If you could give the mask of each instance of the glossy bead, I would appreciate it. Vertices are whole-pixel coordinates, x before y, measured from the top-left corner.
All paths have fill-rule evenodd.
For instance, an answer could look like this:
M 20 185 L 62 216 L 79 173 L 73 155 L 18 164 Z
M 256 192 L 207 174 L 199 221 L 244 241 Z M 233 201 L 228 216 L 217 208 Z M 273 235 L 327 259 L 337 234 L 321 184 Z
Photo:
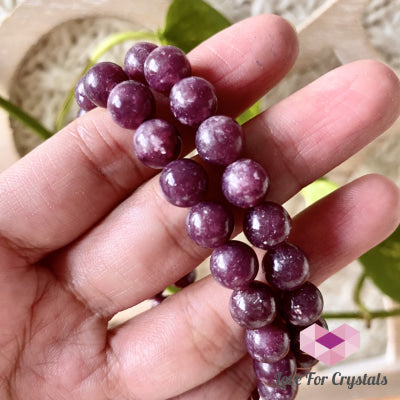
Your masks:
M 147 58 L 152 51 L 158 47 L 156 44 L 148 42 L 138 42 L 131 47 L 127 52 L 125 56 L 124 63 L 124 70 L 129 77 L 129 78 L 143 83 L 147 83 L 145 79 L 144 72 L 144 64 Z
M 163 46 L 160 46 L 151 52 L 144 63 L 144 75 L 148 83 L 154 90 L 165 93 L 169 92 L 174 84 L 191 75 L 191 66 L 184 52 L 175 46 L 167 45 Z
M 276 308 L 275 299 L 272 290 L 265 284 L 258 281 L 253 281 L 248 287 L 234 290 L 231 296 L 229 306 L 231 315 L 235 322 L 248 329 L 253 329 L 260 328 L 272 322 L 276 315 Z
M 201 202 L 192 207 L 186 219 L 186 226 L 189 237 L 197 244 L 202 247 L 211 248 L 215 248 L 224 244 L 228 241 L 233 231 L 234 225 L 234 220 L 232 215 L 228 209 L 220 203 L 208 201 L 206 202 Z
M 310 369 L 317 364 L 318 364 L 319 361 L 310 355 L 306 353 L 301 352 L 296 354 L 296 364 L 298 369 Z
M 298 387 L 295 383 L 291 385 L 289 384 L 283 388 L 278 386 L 271 386 L 263 385 L 260 381 L 257 387 L 262 400 L 291 400 L 295 399 L 298 391 Z
M 235 289 L 245 287 L 255 279 L 259 268 L 259 264 L 256 254 L 252 248 L 243 242 L 232 240 L 226 244 L 215 249 L 212 254 L 210 260 L 210 269 L 213 276 L 221 285 L 231 289 Z
M 151 119 L 142 123 L 137 129 L 134 135 L 133 144 L 135 152 L 139 160 L 144 164 L 152 168 L 163 168 L 169 163 L 178 158 L 181 151 L 181 137 L 173 125 L 166 121 L 161 119 Z
M 120 66 L 111 62 L 100 62 L 91 67 L 85 75 L 84 84 L 85 93 L 90 100 L 99 107 L 107 107 L 107 103 L 109 95 L 112 89 L 118 84 L 129 79 L 128 77 Z
M 264 274 L 269 284 L 275 288 L 284 291 L 288 291 L 296 289 L 303 285 L 308 279 L 310 274 L 308 262 L 303 252 L 297 246 L 285 242 L 270 250 L 264 255 L 262 263 Z
M 173 284 L 178 288 L 184 288 L 195 282 L 196 278 L 196 271 L 194 270 L 185 275 Z
M 322 295 L 318 288 L 310 282 L 307 282 L 299 288 L 293 291 L 285 292 L 282 297 L 280 305 L 281 310 L 288 322 L 297 326 L 308 326 L 316 322 L 320 318 L 323 308 L 323 300 Z
M 245 235 L 250 242 L 256 247 L 267 250 L 273 248 L 287 239 L 291 229 L 291 218 L 283 207 L 277 203 L 269 202 L 265 202 L 248 210 L 244 218 L 243 229 Z
M 285 357 L 289 351 L 290 347 L 289 335 L 284 325 L 279 322 L 275 321 L 274 322 L 258 329 L 247 329 L 245 336 L 246 346 L 249 353 L 252 358 L 258 361 L 269 363 L 273 363 L 278 361 Z
M 285 357 L 278 361 L 274 363 L 264 363 L 254 360 L 253 362 L 253 366 L 257 379 L 265 385 L 276 386 L 277 381 L 276 374 L 280 373 L 282 377 L 289 377 L 293 375 L 296 371 L 296 358 L 290 351 Z
M 107 109 L 115 123 L 124 128 L 129 129 L 135 129 L 139 127 L 142 122 L 152 117 L 155 111 L 155 101 L 150 89 L 141 83 L 131 80 L 122 82 L 115 86 L 110 93 L 107 104 Z
M 196 127 L 208 118 L 214 114 L 217 108 L 217 99 L 214 88 L 211 83 L 200 77 L 190 77 L 181 80 L 172 87 L 170 94 L 170 107 L 173 114 L 181 123 L 192 127 Z
M 81 110 L 85 111 L 89 111 L 97 106 L 87 97 L 84 87 L 84 84 L 85 76 L 82 76 L 78 82 L 75 88 L 75 99 L 77 104 L 80 108 Z
M 253 207 L 261 202 L 265 198 L 269 185 L 269 178 L 264 168 L 258 163 L 250 159 L 240 159 L 229 165 L 225 170 L 222 177 L 222 190 L 225 197 L 230 203 L 238 207 L 245 208 Z
M 190 159 L 181 159 L 170 162 L 162 171 L 160 177 L 160 184 L 163 194 L 170 203 L 180 207 L 190 207 L 198 203 L 203 197 L 207 190 L 207 176 L 205 171 L 201 165 Z
M 244 133 L 242 127 L 233 119 L 227 116 L 217 115 L 209 118 L 202 122 L 197 131 L 196 136 L 196 148 L 200 157 L 209 162 L 222 165 L 228 165 L 230 164 L 239 158 L 243 151 L 244 145 Z

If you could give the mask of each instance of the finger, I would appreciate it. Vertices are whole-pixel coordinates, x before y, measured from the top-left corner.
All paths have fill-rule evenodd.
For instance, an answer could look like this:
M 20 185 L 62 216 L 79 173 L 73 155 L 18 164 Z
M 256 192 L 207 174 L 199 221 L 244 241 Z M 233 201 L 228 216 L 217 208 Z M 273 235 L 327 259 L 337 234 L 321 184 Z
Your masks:
M 279 202 L 285 201 L 304 186 L 323 175 L 355 153 L 391 126 L 398 116 L 400 109 L 400 92 L 399 81 L 394 72 L 382 64 L 371 60 L 365 60 L 352 63 L 331 71 L 313 83 L 272 107 L 248 124 L 246 132 L 248 138 L 248 150 L 253 158 L 262 162 L 270 174 L 271 180 L 269 198 Z M 260 130 L 265 131 L 263 135 L 259 134 Z
M 0 179 L 0 224 L 3 247 L 13 246 L 28 262 L 34 262 L 46 253 L 63 246 L 78 237 L 111 210 L 145 180 L 157 172 L 141 165 L 134 156 L 131 141 L 132 132 L 116 126 L 104 110 L 95 110 L 75 121 L 4 173 Z M 190 55 L 195 73 L 200 73 L 214 84 L 220 97 L 223 112 L 233 116 L 249 106 L 279 80 L 291 67 L 297 54 L 297 39 L 292 27 L 279 16 L 263 15 L 240 22 L 205 42 Z
M 228 308 L 228 302 L 231 291 L 219 286 L 210 276 L 172 297 L 157 307 L 138 316 L 113 332 L 110 341 L 110 358 L 117 367 L 114 373 L 120 380 L 115 383 L 127 392 L 140 398 L 159 399 L 176 396 L 208 381 L 241 359 L 245 354 L 244 331 L 232 321 Z M 389 235 L 400 222 L 400 190 L 388 179 L 375 175 L 370 175 L 348 184 L 314 205 L 294 220 L 294 229 L 291 240 L 302 245 L 312 267 L 312 281 L 318 283 L 343 267 Z M 151 384 L 146 378 L 151 375 Z
M 380 134 L 398 116 L 400 101 L 398 78 L 386 67 L 376 62 L 357 62 L 336 69 L 277 105 L 250 123 L 247 130 L 249 155 L 255 155 L 267 168 L 272 178 L 271 199 L 283 202 L 295 193 L 300 187 L 321 176 Z M 157 176 L 117 208 L 101 224 L 65 252 L 59 253 L 53 260 L 58 276 L 68 284 L 74 292 L 96 311 L 108 315 L 129 307 L 157 293 L 197 266 L 211 251 L 197 247 L 188 237 L 185 228 L 186 210 L 168 204 L 161 193 Z M 314 104 L 313 114 L 304 104 Z M 300 115 L 298 109 L 303 110 L 304 116 Z M 345 114 L 343 103 L 349 111 Z

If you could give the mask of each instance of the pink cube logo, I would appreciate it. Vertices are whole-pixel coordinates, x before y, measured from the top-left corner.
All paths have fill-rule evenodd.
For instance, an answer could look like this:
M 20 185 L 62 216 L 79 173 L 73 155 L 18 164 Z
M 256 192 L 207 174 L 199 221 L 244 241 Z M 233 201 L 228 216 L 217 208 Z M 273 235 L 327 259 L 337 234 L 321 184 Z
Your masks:
M 360 332 L 347 324 L 344 324 L 331 332 L 330 332 L 316 324 L 314 324 L 300 332 L 300 349 L 310 355 L 327 365 L 332 366 L 360 349 Z

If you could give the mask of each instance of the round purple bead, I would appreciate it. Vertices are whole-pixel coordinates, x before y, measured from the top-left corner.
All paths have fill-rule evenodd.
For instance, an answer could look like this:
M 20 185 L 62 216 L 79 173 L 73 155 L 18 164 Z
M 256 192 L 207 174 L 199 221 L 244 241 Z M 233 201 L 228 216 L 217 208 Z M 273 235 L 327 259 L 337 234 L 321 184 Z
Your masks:
M 260 328 L 272 322 L 276 315 L 276 308 L 275 299 L 272 290 L 265 284 L 258 281 L 253 281 L 248 287 L 234 290 L 231 296 L 229 305 L 232 318 L 238 324 L 248 329 L 253 329 Z
M 245 339 L 247 350 L 252 358 L 258 361 L 268 363 L 273 363 L 278 361 L 285 357 L 289 351 L 290 347 L 290 342 L 288 333 L 284 325 L 277 321 L 257 329 L 246 329 Z
M 184 288 L 195 282 L 196 278 L 196 271 L 194 270 L 185 275 L 173 284 L 178 288 Z
M 197 131 L 196 136 L 196 146 L 198 153 L 201 157 L 209 162 L 222 165 L 228 165 L 238 159 L 243 151 L 244 145 L 244 133 L 242 127 L 233 119 L 229 117 L 221 115 L 217 115 L 209 118 L 202 122 Z
M 318 364 L 319 360 L 316 359 L 307 353 L 301 352 L 302 353 L 297 353 L 295 357 L 296 359 L 296 364 L 298 369 L 310 369 L 317 364 Z
M 268 250 L 285 241 L 290 233 L 291 227 L 291 218 L 285 209 L 279 204 L 271 202 L 265 202 L 248 210 L 244 218 L 243 227 L 244 234 L 251 243 L 255 246 L 262 249 Z
M 86 73 L 84 81 L 84 87 L 87 97 L 96 105 L 103 108 L 107 107 L 107 103 L 110 92 L 118 83 L 128 80 L 128 77 L 120 66 L 111 62 L 100 62 L 91 67 Z
M 320 318 L 323 308 L 323 300 L 322 295 L 318 288 L 310 282 L 306 282 L 299 288 L 293 291 L 288 292 L 284 292 L 280 306 L 281 306 L 281 310 L 290 324 L 298 326 L 307 326 L 313 324 Z
M 136 129 L 144 121 L 152 117 L 155 111 L 155 101 L 152 93 L 148 87 L 141 83 L 131 80 L 122 82 L 115 86 L 110 93 L 107 105 L 107 109 L 115 123 L 124 128 L 129 129 Z
M 264 256 L 262 264 L 264 273 L 267 280 L 271 286 L 280 290 L 287 291 L 296 289 L 303 285 L 308 279 L 310 274 L 308 262 L 303 252 L 296 246 L 285 242 L 268 251 Z
M 222 177 L 222 190 L 224 195 L 229 202 L 234 205 L 243 208 L 253 207 L 261 202 L 264 198 L 267 192 L 269 184 L 269 178 L 264 168 L 258 163 L 250 159 L 240 159 L 229 165 L 225 170 Z
M 258 390 L 262 400 L 294 400 L 296 396 L 298 391 L 298 387 L 296 383 L 286 385 L 284 388 L 277 386 L 270 386 L 264 385 L 260 382 L 257 383 Z
M 296 371 L 296 358 L 290 351 L 285 357 L 278 361 L 274 363 L 265 363 L 254 360 L 253 362 L 253 366 L 257 379 L 265 385 L 276 386 L 277 381 L 276 374 L 281 372 L 281 376 L 289 377 L 293 375 Z
M 147 58 L 144 64 L 144 75 L 148 83 L 154 90 L 166 93 L 170 91 L 173 85 L 180 81 L 182 79 L 191 76 L 191 67 L 188 59 L 183 51 L 175 46 L 165 45 L 157 48 L 152 51 Z
M 205 171 L 201 165 L 190 159 L 181 159 L 170 162 L 163 170 L 160 176 L 160 184 L 163 194 L 170 203 L 180 207 L 190 207 L 198 203 L 207 191 L 207 176 Z
M 173 86 L 169 96 L 171 110 L 175 117 L 183 124 L 195 127 L 202 123 L 206 119 L 213 115 L 216 111 L 217 107 L 217 97 L 214 88 L 211 83 L 200 77 L 190 77 L 181 80 Z
M 256 254 L 252 248 L 243 242 L 232 240 L 226 244 L 215 249 L 212 254 L 210 260 L 210 269 L 213 276 L 220 284 L 228 288 L 233 289 L 244 287 L 251 283 L 256 277 L 259 267 L 258 260 Z
M 86 114 L 88 111 L 81 109 L 79 109 L 77 113 L 76 118 L 78 118 Z
M 84 85 L 85 75 L 80 78 L 75 88 L 75 97 L 77 105 L 83 110 L 85 111 L 89 111 L 97 106 L 87 97 L 84 87 Z
M 186 226 L 189 237 L 197 244 L 202 247 L 211 248 L 216 248 L 226 243 L 229 239 L 233 231 L 234 225 L 234 220 L 232 215 L 226 207 L 219 203 L 208 201 L 204 202 L 201 202 L 192 207 L 186 219 Z
M 152 168 L 162 168 L 172 161 L 177 159 L 181 151 L 181 137 L 173 125 L 166 121 L 161 119 L 151 119 L 142 123 L 137 129 L 133 138 L 133 143 L 135 152 L 139 160 L 144 164 Z
M 132 79 L 146 84 L 144 73 L 144 65 L 145 61 L 151 52 L 158 47 L 156 44 L 148 42 L 138 42 L 130 48 L 127 52 L 125 56 L 124 63 L 124 70 L 131 80 Z
M 164 295 L 163 292 L 161 292 L 157 294 L 150 300 L 154 300 L 152 302 L 152 307 L 154 307 L 162 303 L 162 302 L 168 297 Z

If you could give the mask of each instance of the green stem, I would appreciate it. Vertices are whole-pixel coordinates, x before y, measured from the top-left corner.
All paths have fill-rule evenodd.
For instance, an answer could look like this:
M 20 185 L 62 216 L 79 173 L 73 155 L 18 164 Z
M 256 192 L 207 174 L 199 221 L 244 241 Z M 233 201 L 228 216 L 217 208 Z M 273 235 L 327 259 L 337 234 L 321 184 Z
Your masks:
M 367 275 L 363 272 L 360 276 L 356 284 L 353 296 L 353 299 L 359 311 L 353 312 L 332 312 L 324 313 L 323 317 L 327 319 L 362 319 L 366 321 L 368 328 L 372 319 L 381 318 L 386 318 L 400 315 L 400 307 L 392 310 L 380 310 L 372 311 L 367 308 L 361 299 L 361 292 L 367 277 Z
M 168 286 L 165 290 L 169 293 L 167 294 L 173 294 L 177 293 L 182 289 L 180 289 L 173 285 Z
M 365 272 L 362 272 L 357 282 L 355 287 L 353 296 L 353 300 L 357 307 L 360 314 L 363 315 L 368 327 L 370 326 L 371 316 L 371 311 L 366 307 L 361 298 L 361 295 L 362 289 L 366 280 L 366 276 Z
M 328 312 L 323 314 L 324 319 L 365 319 L 365 315 L 363 313 L 355 311 L 357 312 Z M 383 310 L 369 311 L 369 320 L 380 318 L 385 318 L 397 316 L 400 316 L 400 307 L 392 310 Z
M 74 99 L 75 86 L 80 78 L 82 76 L 87 72 L 89 68 L 93 66 L 98 60 L 102 56 L 114 46 L 125 41 L 132 40 L 152 40 L 158 42 L 159 38 L 154 32 L 146 32 L 128 31 L 110 35 L 105 39 L 99 43 L 92 53 L 86 65 L 79 76 L 74 85 L 69 91 L 61 109 L 60 110 L 56 118 L 55 125 L 55 131 L 59 131 L 65 124 L 65 119 L 73 103 Z
M 51 137 L 54 134 L 48 130 L 36 119 L 30 115 L 14 104 L 0 96 L 0 107 L 7 111 L 11 116 L 18 120 L 27 127 L 33 131 L 45 140 Z

